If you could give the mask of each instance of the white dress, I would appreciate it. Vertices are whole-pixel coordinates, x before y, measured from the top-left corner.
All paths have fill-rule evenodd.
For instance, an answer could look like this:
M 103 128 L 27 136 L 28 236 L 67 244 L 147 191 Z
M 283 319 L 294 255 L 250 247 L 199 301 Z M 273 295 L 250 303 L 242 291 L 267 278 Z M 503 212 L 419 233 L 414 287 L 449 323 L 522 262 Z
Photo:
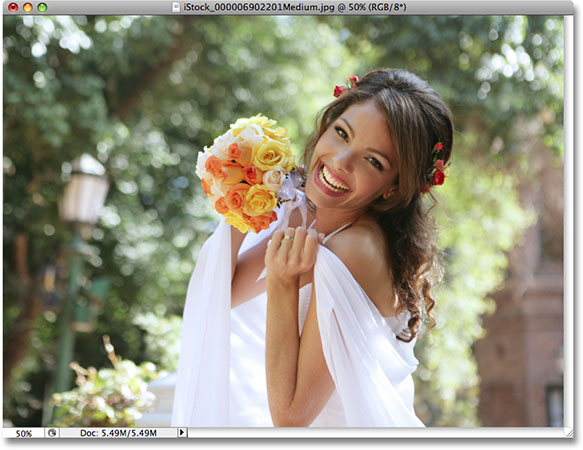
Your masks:
M 231 310 L 230 283 L 231 278 L 230 228 L 223 219 L 215 232 L 204 245 L 189 284 L 184 314 L 179 364 L 172 419 L 172 426 L 209 427 L 273 427 L 268 405 L 265 368 L 265 333 L 267 297 L 266 292 Z M 405 327 L 405 316 L 398 318 L 386 318 L 382 316 L 339 258 L 320 244 L 314 269 L 318 322 L 324 355 L 336 389 L 324 408 L 311 425 L 315 427 L 424 427 L 413 410 L 414 387 L 411 375 L 418 363 L 413 353 L 414 341 L 405 343 L 396 339 L 396 335 Z M 285 203 L 279 214 L 279 220 L 257 235 L 248 234 L 239 253 L 259 242 L 276 228 L 285 229 L 292 209 L 296 207 L 305 208 L 302 197 L 298 192 L 298 201 Z M 311 298 L 311 285 L 305 285 L 299 292 L 298 318 L 301 333 Z

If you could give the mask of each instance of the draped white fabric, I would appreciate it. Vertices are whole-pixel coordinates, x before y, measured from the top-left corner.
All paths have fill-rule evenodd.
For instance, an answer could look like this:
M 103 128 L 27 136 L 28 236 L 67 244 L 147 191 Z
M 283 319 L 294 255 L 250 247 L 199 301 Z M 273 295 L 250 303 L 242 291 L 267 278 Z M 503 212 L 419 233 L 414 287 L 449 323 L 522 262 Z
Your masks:
M 413 354 L 414 341 L 405 343 L 396 339 L 395 332 L 399 325 L 396 318 L 383 318 L 374 305 L 343 263 L 329 249 L 320 245 L 314 271 L 318 323 L 323 350 L 328 367 L 343 405 L 348 426 L 363 427 L 417 427 L 424 426 L 414 413 L 413 406 L 414 389 L 411 374 L 419 364 Z M 393 320 L 393 328 L 388 322 Z
M 184 312 L 180 355 L 172 421 L 172 426 L 210 427 L 273 426 L 268 408 L 265 372 L 265 341 L 266 297 L 265 293 L 231 310 L 230 281 L 230 227 L 223 220 L 203 247 L 189 284 Z M 413 411 L 413 382 L 411 376 L 417 365 L 413 352 L 414 342 L 404 343 L 396 339 L 395 334 L 402 326 L 396 318 L 383 318 L 342 262 L 330 250 L 320 245 L 314 272 L 318 322 L 326 361 L 336 386 L 336 391 L 322 415 L 335 404 L 340 405 L 340 411 L 328 411 L 327 417 L 339 417 L 338 421 L 319 421 L 328 426 L 383 427 L 409 427 L 424 426 Z M 291 211 L 298 203 L 289 202 L 284 205 L 280 219 L 258 235 L 249 234 L 242 246 L 240 253 L 254 245 L 278 227 L 285 227 Z
M 183 317 L 180 353 L 172 420 L 173 426 L 224 426 L 228 424 L 229 410 L 229 371 L 231 292 L 231 235 L 229 225 L 222 221 L 216 231 L 204 244 L 189 283 Z

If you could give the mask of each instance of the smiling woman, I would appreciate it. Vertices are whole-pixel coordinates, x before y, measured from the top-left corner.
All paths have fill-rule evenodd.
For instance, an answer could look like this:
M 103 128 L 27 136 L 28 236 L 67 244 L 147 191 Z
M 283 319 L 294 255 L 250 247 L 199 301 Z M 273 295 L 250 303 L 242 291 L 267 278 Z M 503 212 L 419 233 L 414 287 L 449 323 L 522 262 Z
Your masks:
M 411 73 L 401 70 L 377 70 L 369 73 L 349 89 L 343 90 L 338 99 L 324 110 L 320 119 L 318 130 L 307 145 L 306 156 L 312 175 L 306 183 L 306 195 L 321 213 L 318 222 L 322 227 L 324 221 L 355 222 L 358 218 L 367 216 L 379 225 L 385 237 L 377 244 L 388 248 L 387 271 L 394 284 L 395 293 L 400 300 L 398 313 L 407 310 L 410 314 L 406 340 L 416 336 L 423 321 L 423 302 L 428 306 L 426 312 L 432 321 L 433 300 L 430 295 L 431 277 L 440 274 L 436 263 L 437 247 L 432 231 L 433 220 L 423 202 L 424 197 L 431 196 L 432 187 L 443 182 L 453 146 L 453 123 L 451 113 L 440 97 L 427 83 Z M 349 190 L 331 193 L 326 187 L 325 180 L 341 178 L 351 184 L 344 184 Z M 437 184 L 435 173 L 443 177 Z
M 423 199 L 430 196 L 437 171 L 444 176 L 453 143 L 453 126 L 450 113 L 436 92 L 416 76 L 401 70 L 381 70 L 368 73 L 360 82 L 353 76 L 351 89 L 337 89 L 338 98 L 324 110 L 315 134 L 306 147 L 307 174 L 305 192 L 298 190 L 293 201 L 283 204 L 279 220 L 256 236 L 247 236 L 223 222 L 202 249 L 188 290 L 173 418 L 173 426 L 346 426 L 423 427 L 413 408 L 414 388 L 411 374 L 418 364 L 412 349 L 427 315 L 432 320 L 433 299 L 430 292 L 439 270 L 431 217 Z

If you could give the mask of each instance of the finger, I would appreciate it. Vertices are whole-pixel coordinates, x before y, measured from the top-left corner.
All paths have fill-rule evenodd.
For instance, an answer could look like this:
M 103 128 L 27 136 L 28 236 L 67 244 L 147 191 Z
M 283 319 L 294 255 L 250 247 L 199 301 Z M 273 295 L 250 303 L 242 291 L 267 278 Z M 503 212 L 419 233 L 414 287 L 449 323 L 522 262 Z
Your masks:
M 282 237 L 281 247 L 288 250 L 292 247 L 295 236 L 295 232 L 294 228 L 288 227 L 285 232 L 283 238 Z
M 294 239 L 293 245 L 290 251 L 289 259 L 294 262 L 299 263 L 302 259 L 306 235 L 307 233 L 305 227 L 298 227 L 295 231 Z
M 274 256 L 277 251 L 280 247 L 280 244 L 284 235 L 281 231 L 275 231 L 268 245 L 266 253 L 266 258 L 269 258 Z
M 317 254 L 318 246 L 318 234 L 316 230 L 312 229 L 308 233 L 305 241 L 303 258 L 306 265 L 311 268 L 315 262 Z

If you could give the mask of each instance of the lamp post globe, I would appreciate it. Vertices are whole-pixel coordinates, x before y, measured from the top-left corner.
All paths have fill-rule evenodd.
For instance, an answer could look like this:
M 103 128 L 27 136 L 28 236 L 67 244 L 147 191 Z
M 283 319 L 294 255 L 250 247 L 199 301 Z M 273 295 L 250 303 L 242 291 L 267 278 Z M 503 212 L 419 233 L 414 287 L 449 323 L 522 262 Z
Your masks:
M 66 187 L 62 201 L 60 203 L 60 213 L 62 221 L 77 224 L 82 224 L 92 226 L 97 222 L 98 215 L 105 201 L 109 186 L 109 182 L 106 175 L 105 168 L 94 158 L 88 154 L 83 154 L 75 159 L 72 164 L 71 179 Z

